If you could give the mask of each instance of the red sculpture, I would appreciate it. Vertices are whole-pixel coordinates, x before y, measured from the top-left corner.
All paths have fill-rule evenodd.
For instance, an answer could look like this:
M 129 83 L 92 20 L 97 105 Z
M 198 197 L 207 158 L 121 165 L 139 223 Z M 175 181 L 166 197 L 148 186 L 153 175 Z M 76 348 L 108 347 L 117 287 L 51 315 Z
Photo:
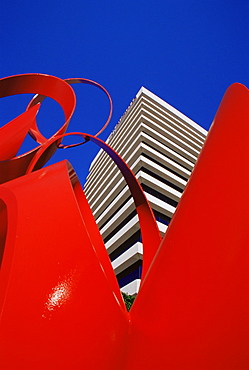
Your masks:
M 248 197 L 249 173 L 248 139 L 249 91 L 240 84 L 233 84 L 226 92 L 198 161 L 165 237 L 162 242 L 152 211 L 140 186 L 132 172 L 115 151 L 97 137 L 82 133 L 72 133 L 83 138 L 83 142 L 92 141 L 105 150 L 119 167 L 129 186 L 139 215 L 144 250 L 143 273 L 140 291 L 130 312 L 127 312 L 104 244 L 76 174 L 71 165 L 66 160 L 44 168 L 42 167 L 62 143 L 66 130 L 75 106 L 75 95 L 69 84 L 77 82 L 89 83 L 99 87 L 107 94 L 110 102 L 110 119 L 112 106 L 109 94 L 97 83 L 83 79 L 62 80 L 51 76 L 30 74 L 11 77 L 0 80 L 0 97 L 22 93 L 38 93 L 24 113 L 0 129 L 0 317 L 0 361 L 2 369 L 239 369 L 249 369 L 249 279 L 248 275 L 249 259 L 249 201 Z M 65 124 L 49 139 L 44 138 L 35 121 L 44 95 L 53 98 L 62 106 L 65 116 Z M 27 132 L 40 144 L 33 150 L 21 156 L 15 156 Z

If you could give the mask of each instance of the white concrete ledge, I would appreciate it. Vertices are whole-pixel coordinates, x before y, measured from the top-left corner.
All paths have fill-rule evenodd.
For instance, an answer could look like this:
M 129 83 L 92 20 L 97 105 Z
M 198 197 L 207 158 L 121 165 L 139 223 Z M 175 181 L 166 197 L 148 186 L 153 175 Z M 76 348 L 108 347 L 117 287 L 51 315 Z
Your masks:
M 121 288 L 121 290 L 122 292 L 127 294 L 129 295 L 133 295 L 138 293 L 141 281 L 140 279 L 137 279 L 135 280 Z

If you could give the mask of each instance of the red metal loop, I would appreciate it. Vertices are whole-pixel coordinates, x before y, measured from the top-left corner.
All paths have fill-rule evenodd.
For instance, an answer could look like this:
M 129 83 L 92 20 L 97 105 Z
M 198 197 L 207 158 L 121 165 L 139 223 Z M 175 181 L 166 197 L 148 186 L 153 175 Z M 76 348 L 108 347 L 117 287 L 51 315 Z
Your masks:
M 88 79 L 82 78 L 70 78 L 64 80 L 67 84 L 72 85 L 70 84 L 82 83 L 94 86 L 100 89 L 105 93 L 108 98 L 109 102 L 109 106 L 110 106 L 108 118 L 103 126 L 95 135 L 96 136 L 103 132 L 105 128 L 106 128 L 110 121 L 112 116 L 113 106 L 112 100 L 110 95 L 106 89 L 103 86 L 96 82 Z M 38 127 L 36 122 L 34 122 L 33 126 L 30 130 L 29 132 L 31 137 L 41 144 L 44 144 L 47 140 L 41 133 Z M 46 97 L 47 96 L 40 95 L 36 95 L 31 101 L 29 104 L 27 109 L 28 109 L 39 102 L 40 104 Z M 70 148 L 75 147 L 81 145 L 86 142 L 82 142 L 84 143 L 78 143 L 69 145 L 65 145 L 61 144 L 57 147 L 61 149 L 66 148 Z M 59 134 L 58 130 L 57 132 L 54 136 L 58 134 Z
M 47 139 L 42 135 L 37 127 L 35 118 L 39 107 L 39 99 L 33 99 L 26 112 L 16 118 L 4 126 L 4 136 L 2 133 L 0 143 L 1 151 L 1 155 L 4 160 L 0 164 L 0 183 L 11 180 L 24 174 L 35 153 L 40 149 L 40 145 L 30 151 L 16 157 L 15 155 L 27 133 L 30 130 L 32 138 L 40 144 L 46 143 Z M 0 79 L 0 97 L 4 97 L 12 95 L 27 93 L 35 94 L 39 93 L 42 101 L 45 95 L 58 102 L 62 107 L 65 117 L 65 122 L 59 130 L 52 136 L 53 138 L 64 133 L 66 130 L 75 108 L 76 97 L 73 90 L 69 84 L 59 78 L 53 76 L 38 74 L 23 74 Z M 39 164 L 40 168 L 48 161 L 57 149 L 60 139 L 45 153 L 47 154 Z M 13 124 L 19 128 L 16 131 L 15 140 L 14 151 L 9 151 L 5 144 L 8 140 L 12 143 L 13 137 L 12 130 L 8 129 Z M 35 106 L 38 108 L 31 108 Z
M 109 102 L 109 115 L 105 123 L 101 129 L 94 135 L 96 137 L 100 135 L 108 125 L 111 119 L 113 110 L 113 105 L 111 97 L 108 91 L 100 84 L 94 81 L 88 79 L 80 78 L 73 78 L 69 79 L 65 79 L 66 82 L 70 84 L 81 83 L 83 83 L 91 85 L 96 87 L 100 89 L 105 93 L 108 98 Z
M 63 125 L 53 136 L 64 133 L 65 132 L 74 111 L 76 103 L 76 98 L 73 89 L 62 79 L 52 76 L 41 74 L 26 74 L 22 75 L 18 75 L 0 79 L 0 97 L 4 97 L 14 95 L 26 93 L 39 94 L 32 100 L 27 109 L 27 110 L 38 103 L 40 103 L 45 97 L 49 97 L 58 102 L 62 108 L 65 116 L 66 121 Z M 42 135 L 37 127 L 35 120 L 31 129 L 31 137 L 41 144 L 48 140 Z

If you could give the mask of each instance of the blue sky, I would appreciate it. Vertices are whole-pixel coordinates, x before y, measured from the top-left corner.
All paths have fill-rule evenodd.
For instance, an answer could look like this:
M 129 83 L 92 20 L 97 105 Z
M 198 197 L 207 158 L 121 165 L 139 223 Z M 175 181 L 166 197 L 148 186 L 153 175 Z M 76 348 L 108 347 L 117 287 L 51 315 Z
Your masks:
M 240 82 L 249 87 L 249 67 L 248 63 L 249 49 L 249 0 L 148 0 L 144 1 L 116 0 L 76 1 L 72 0 L 31 2 L 30 0 L 20 2 L 14 0 L 10 2 L 1 2 L 0 77 L 31 72 L 51 74 L 62 78 L 82 77 L 94 80 L 105 86 L 113 98 L 114 112 L 112 120 L 108 128 L 100 137 L 105 140 L 141 86 L 146 87 L 205 128 L 209 128 L 220 101 L 227 87 L 234 82 Z M 82 131 L 92 134 L 96 133 L 103 124 L 108 114 L 108 102 L 104 94 L 96 88 L 85 85 L 76 85 L 77 109 L 68 131 Z M 82 183 L 84 183 L 90 163 L 98 149 L 89 143 L 79 148 L 61 151 L 55 156 L 54 161 L 68 158 L 76 169 Z M 38 121 L 44 135 L 50 135 L 60 126 L 62 115 L 56 105 L 46 100 Z M 3 98 L 0 105 L 0 124 L 4 124 L 16 114 L 21 113 L 29 100 L 28 95 L 20 98 Z

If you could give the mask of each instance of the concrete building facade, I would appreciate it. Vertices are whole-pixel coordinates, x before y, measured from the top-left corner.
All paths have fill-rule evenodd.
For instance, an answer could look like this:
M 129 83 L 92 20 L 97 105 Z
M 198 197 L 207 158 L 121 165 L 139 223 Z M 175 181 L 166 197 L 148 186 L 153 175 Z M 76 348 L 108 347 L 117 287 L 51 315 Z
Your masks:
M 142 87 L 107 140 L 108 144 L 115 149 L 128 164 L 141 184 L 154 212 L 161 234 L 165 233 L 186 185 L 207 135 L 207 131 L 164 101 L 148 90 Z M 101 149 L 91 164 L 85 187 L 85 192 L 100 230 L 122 291 L 129 294 L 134 294 L 138 292 L 142 268 L 142 244 L 138 218 L 128 187 L 116 166 Z

